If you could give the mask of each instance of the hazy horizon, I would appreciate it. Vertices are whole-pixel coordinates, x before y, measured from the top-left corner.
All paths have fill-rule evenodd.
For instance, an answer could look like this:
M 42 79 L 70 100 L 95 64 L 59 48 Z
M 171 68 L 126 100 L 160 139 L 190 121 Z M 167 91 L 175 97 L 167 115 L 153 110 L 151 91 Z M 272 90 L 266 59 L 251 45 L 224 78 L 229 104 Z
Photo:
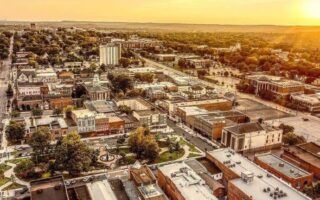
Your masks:
M 58 0 L 28 0 L 30 1 L 14 0 L 10 1 L 0 0 L 0 4 L 5 5 L 0 7 L 0 20 L 13 21 L 22 21 L 51 22 L 68 21 L 99 22 L 144 23 L 196 24 L 217 25 L 263 25 L 286 26 L 320 26 L 320 1 L 316 0 L 248 0 L 244 1 L 234 0 L 160 0 L 120 0 L 116 1 L 104 0 L 70 0 L 66 1 Z

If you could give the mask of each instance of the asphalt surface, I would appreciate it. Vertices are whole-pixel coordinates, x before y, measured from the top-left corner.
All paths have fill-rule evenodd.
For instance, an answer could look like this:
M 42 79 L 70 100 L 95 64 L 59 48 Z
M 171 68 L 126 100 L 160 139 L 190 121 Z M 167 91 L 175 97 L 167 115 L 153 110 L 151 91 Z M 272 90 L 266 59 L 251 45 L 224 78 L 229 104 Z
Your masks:
M 196 136 L 192 135 L 176 125 L 172 120 L 168 119 L 167 120 L 167 124 L 174 130 L 174 134 L 182 136 L 188 141 L 203 151 L 208 150 L 206 151 L 211 151 L 215 149 L 217 149 L 211 145 L 207 143 L 207 142 L 200 138 Z M 168 135 L 170 135 L 169 133 Z
M 10 71 L 11 65 L 12 60 L 11 59 L 13 48 L 13 37 L 12 37 L 10 42 L 9 57 L 7 60 L 0 61 L 0 114 L 0 122 L 1 120 L 1 123 L 5 116 L 4 114 L 7 112 L 7 101 L 6 92 L 9 80 Z

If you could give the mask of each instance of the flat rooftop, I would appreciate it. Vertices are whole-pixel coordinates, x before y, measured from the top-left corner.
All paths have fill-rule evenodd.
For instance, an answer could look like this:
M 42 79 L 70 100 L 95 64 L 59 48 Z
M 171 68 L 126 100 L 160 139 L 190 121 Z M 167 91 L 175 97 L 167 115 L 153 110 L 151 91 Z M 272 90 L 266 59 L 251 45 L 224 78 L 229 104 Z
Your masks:
M 184 163 L 176 163 L 172 164 L 166 165 L 159 167 L 160 171 L 173 182 L 182 195 L 185 199 L 186 200 L 217 200 L 217 198 L 213 195 L 211 190 L 209 188 L 205 183 L 203 179 L 186 164 Z
M 104 113 L 115 112 L 117 111 L 117 107 L 115 103 L 112 101 L 98 100 L 96 101 L 85 101 L 84 104 L 86 108 L 92 111 L 95 111 L 100 113 Z
M 78 118 L 89 117 L 93 117 L 95 116 L 94 112 L 91 111 L 87 109 L 83 109 L 79 110 L 73 110 L 72 113 Z
M 68 197 L 66 189 L 64 185 L 64 181 L 63 177 L 58 176 L 60 177 L 56 177 L 39 180 L 30 182 L 31 189 L 30 190 L 31 196 L 31 200 L 69 200 Z
M 257 157 L 255 158 L 263 162 L 272 168 L 284 175 L 288 177 L 296 179 L 299 178 L 303 177 L 308 176 L 311 174 L 295 165 L 290 163 L 275 155 L 270 153 L 266 153 L 268 154 L 262 154 L 254 156 Z
M 304 146 L 301 146 L 301 148 L 298 144 L 298 146 L 292 146 L 288 147 L 288 149 L 291 153 L 295 153 L 293 154 L 300 159 L 306 161 L 304 162 L 310 163 L 315 166 L 319 168 L 320 168 L 320 154 L 318 153 L 316 154 L 309 150 L 304 148 Z
M 241 178 L 237 178 L 229 181 L 253 199 L 269 199 L 270 197 L 268 192 L 264 192 L 264 189 L 270 188 L 271 193 L 277 189 L 282 191 L 287 195 L 280 199 L 287 200 L 311 200 L 311 199 L 293 188 L 288 184 L 271 174 L 257 165 L 246 158 L 230 149 L 226 148 L 221 148 L 207 153 L 212 157 L 219 162 L 227 167 L 240 177 L 242 173 L 247 174 L 248 172 L 253 173 L 254 176 L 252 181 L 248 183 L 244 182 Z
M 255 74 L 257 75 L 253 75 L 247 76 L 247 79 L 250 79 L 262 82 L 269 82 L 277 85 L 283 87 L 290 87 L 301 86 L 305 85 L 300 82 L 283 78 L 283 77 L 274 76 L 259 74 Z
M 86 185 L 88 189 L 90 196 L 95 200 L 118 200 L 108 180 L 101 180 L 103 181 L 98 181 L 91 183 L 87 183 Z
M 235 134 L 242 134 L 254 132 L 261 131 L 265 130 L 264 129 L 259 123 L 253 122 L 255 123 L 250 123 L 238 124 L 234 126 L 224 128 L 226 129 L 224 130 L 226 130 Z
M 145 199 L 152 198 L 156 198 L 160 200 L 162 199 L 165 200 L 167 199 L 164 195 L 162 191 L 158 185 L 156 184 L 151 184 L 147 185 L 143 185 L 139 187 L 138 188 L 138 189 Z
M 140 110 L 138 111 L 133 111 L 136 113 L 141 116 L 147 116 L 155 114 L 160 114 L 162 113 L 157 110 Z
M 185 107 L 181 106 L 183 107 L 180 107 L 178 108 L 186 113 L 186 115 L 196 115 L 207 114 L 208 112 L 207 110 L 203 109 L 200 108 L 195 106 Z
M 217 99 L 203 100 L 196 101 L 182 102 L 176 103 L 178 107 L 179 106 L 190 106 L 194 105 L 195 107 L 196 105 L 211 104 L 220 103 L 229 102 L 229 100 L 221 98 Z
M 299 101 L 308 103 L 312 105 L 320 105 L 320 93 L 316 93 L 318 94 L 293 94 L 291 97 L 294 99 Z

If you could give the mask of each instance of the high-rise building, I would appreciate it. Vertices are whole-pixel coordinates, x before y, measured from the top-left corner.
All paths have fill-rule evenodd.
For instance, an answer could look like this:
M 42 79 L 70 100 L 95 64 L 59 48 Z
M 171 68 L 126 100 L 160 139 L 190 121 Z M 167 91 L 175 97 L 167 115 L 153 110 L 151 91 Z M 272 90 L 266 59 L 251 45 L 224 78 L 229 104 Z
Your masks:
M 121 44 L 117 43 L 108 43 L 104 45 L 100 45 L 100 65 L 104 64 L 107 65 L 117 65 L 119 64 L 119 60 L 121 57 Z

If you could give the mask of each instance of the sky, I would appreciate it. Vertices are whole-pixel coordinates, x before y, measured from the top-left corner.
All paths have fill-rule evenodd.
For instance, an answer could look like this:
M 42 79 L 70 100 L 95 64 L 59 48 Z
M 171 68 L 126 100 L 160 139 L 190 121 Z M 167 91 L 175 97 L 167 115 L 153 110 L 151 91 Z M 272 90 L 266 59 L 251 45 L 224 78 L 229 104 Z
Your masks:
M 183 23 L 206 24 L 226 24 L 249 25 L 320 25 L 320 0 L 0 0 L 0 20 L 17 21 L 59 21 L 64 20 L 87 21 L 122 22 L 143 22 L 166 23 Z

